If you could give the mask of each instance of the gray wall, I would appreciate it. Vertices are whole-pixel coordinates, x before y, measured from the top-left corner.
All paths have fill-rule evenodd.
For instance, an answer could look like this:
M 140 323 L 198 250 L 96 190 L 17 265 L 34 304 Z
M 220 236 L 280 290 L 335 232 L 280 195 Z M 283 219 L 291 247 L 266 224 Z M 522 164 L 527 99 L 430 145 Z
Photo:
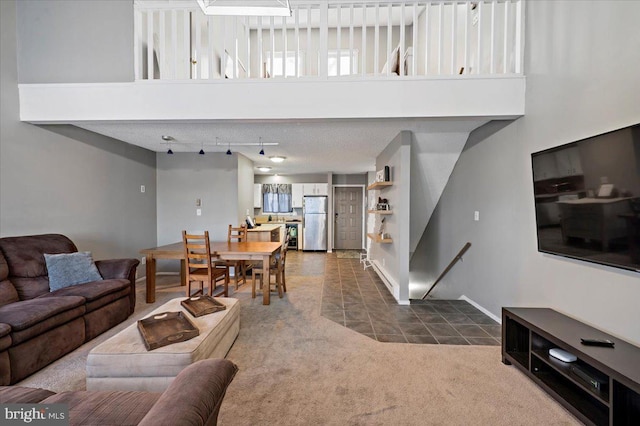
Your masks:
M 384 228 L 393 240 L 391 244 L 371 243 L 369 255 L 370 259 L 376 262 L 386 276 L 393 280 L 398 287 L 395 296 L 401 301 L 408 301 L 409 297 L 409 228 L 410 168 L 411 146 L 412 136 L 411 132 L 403 131 L 395 137 L 376 159 L 376 170 L 381 170 L 386 166 L 390 167 L 390 175 L 393 185 L 380 190 L 368 191 L 369 203 L 372 204 L 371 197 L 376 201 L 378 197 L 387 198 L 393 211 L 393 215 L 376 215 L 374 233 L 378 234 L 382 218 L 385 218 Z
M 332 185 L 366 185 L 368 184 L 367 180 L 367 176 L 366 172 L 361 174 L 332 174 Z
M 327 174 L 298 174 L 296 175 L 281 175 L 277 176 L 271 175 L 255 175 L 254 179 L 256 183 L 328 183 L 328 178 Z
M 526 115 L 483 139 L 469 141 L 456 166 L 419 247 L 426 263 L 433 261 L 432 275 L 436 276 L 467 240 L 473 244 L 466 256 L 434 290 L 436 297 L 445 298 L 465 295 L 498 316 L 502 306 L 548 306 L 634 342 L 640 344 L 640 279 L 636 273 L 540 253 L 537 250 L 531 162 L 531 153 L 636 123 L 640 114 L 640 80 L 636 77 L 640 64 L 640 56 L 629 53 L 640 51 L 640 35 L 635 17 L 640 16 L 640 2 L 553 1 L 526 2 L 526 29 L 525 72 L 527 76 Z M 476 223 L 472 217 L 475 210 L 480 211 L 480 220 Z
M 12 1 L 0 1 L 1 56 L 0 61 L 1 124 L 0 129 L 0 236 L 46 233 L 61 233 L 70 237 L 80 249 L 92 251 L 96 259 L 116 257 L 139 257 L 138 250 L 156 244 L 155 198 L 156 194 L 155 153 L 71 126 L 36 126 L 19 121 L 19 108 L 16 48 L 16 4 Z M 140 193 L 140 185 L 146 185 L 146 193 Z
M 89 1 L 67 0 L 22 0 L 17 3 L 18 37 L 18 66 L 20 83 L 73 83 L 134 81 L 133 47 L 134 41 L 133 0 L 93 0 Z
M 242 155 L 237 154 L 238 162 L 238 205 L 237 212 L 238 216 L 236 225 L 244 222 L 247 215 L 253 216 L 254 208 L 254 179 L 253 162 Z
M 201 231 L 208 230 L 211 240 L 226 241 L 228 225 L 238 222 L 238 156 L 228 156 L 223 153 L 209 153 L 205 155 L 199 155 L 195 153 L 178 153 L 171 155 L 157 153 L 157 180 L 158 184 L 157 205 L 157 225 L 158 245 L 167 244 L 180 241 L 182 230 L 193 231 Z M 178 261 L 158 262 L 158 269 L 178 271 L 179 266 Z M 199 197 L 202 206 L 196 207 L 196 201 Z M 200 207 L 202 215 L 197 217 L 196 211 Z

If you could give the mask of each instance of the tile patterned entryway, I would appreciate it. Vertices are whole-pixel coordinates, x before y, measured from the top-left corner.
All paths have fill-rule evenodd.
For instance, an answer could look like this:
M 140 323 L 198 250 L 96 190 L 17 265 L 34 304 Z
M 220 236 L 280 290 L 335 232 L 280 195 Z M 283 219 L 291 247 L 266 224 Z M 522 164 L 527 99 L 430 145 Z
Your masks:
M 326 257 L 321 307 L 322 316 L 378 341 L 382 342 L 469 345 L 500 345 L 501 327 L 498 323 L 465 301 L 459 300 L 434 300 L 420 301 L 407 306 L 399 305 L 374 271 L 370 268 L 364 270 L 358 259 L 348 258 L 338 258 L 335 253 L 328 253 Z

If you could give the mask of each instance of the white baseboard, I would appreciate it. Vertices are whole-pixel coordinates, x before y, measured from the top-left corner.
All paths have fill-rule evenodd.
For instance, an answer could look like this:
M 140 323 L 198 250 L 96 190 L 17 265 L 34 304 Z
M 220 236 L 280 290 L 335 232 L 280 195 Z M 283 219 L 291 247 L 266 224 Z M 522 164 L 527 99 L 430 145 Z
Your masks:
M 457 299 L 466 301 L 470 304 L 500 324 L 502 324 L 502 318 L 495 315 L 480 305 L 476 302 L 464 295 L 462 295 Z
M 371 262 L 377 274 L 383 282 L 388 289 L 392 295 L 400 305 L 410 305 L 410 300 L 401 300 L 399 294 L 399 286 L 397 282 L 392 278 L 389 275 L 385 268 L 381 266 L 377 260 L 370 261 Z

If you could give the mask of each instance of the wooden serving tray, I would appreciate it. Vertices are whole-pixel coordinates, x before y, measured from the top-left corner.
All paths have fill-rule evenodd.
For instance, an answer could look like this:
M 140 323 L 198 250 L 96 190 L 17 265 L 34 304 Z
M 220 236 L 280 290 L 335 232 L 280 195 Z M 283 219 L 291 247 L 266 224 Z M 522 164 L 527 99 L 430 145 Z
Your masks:
M 183 312 L 163 312 L 138 321 L 138 328 L 145 344 L 146 350 L 151 350 L 174 343 L 186 341 L 199 335 L 199 330 L 187 317 Z
M 191 314 L 195 317 L 198 317 L 227 309 L 225 305 L 217 301 L 209 295 L 204 295 L 200 296 L 191 297 L 181 301 L 181 305 Z

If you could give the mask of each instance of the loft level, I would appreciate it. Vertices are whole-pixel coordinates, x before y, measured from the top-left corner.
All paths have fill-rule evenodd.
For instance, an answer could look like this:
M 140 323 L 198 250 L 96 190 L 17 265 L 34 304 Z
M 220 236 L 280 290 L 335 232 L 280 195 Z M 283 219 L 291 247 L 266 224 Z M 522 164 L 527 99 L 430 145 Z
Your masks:
M 523 38 L 523 0 L 471 0 L 451 2 L 429 2 L 417 0 L 387 1 L 304 0 L 291 2 L 292 17 L 206 16 L 195 2 L 170 2 L 159 0 L 135 0 L 135 4 L 135 80 L 220 80 L 245 79 L 279 80 L 312 79 L 376 79 L 457 76 L 522 75 Z

